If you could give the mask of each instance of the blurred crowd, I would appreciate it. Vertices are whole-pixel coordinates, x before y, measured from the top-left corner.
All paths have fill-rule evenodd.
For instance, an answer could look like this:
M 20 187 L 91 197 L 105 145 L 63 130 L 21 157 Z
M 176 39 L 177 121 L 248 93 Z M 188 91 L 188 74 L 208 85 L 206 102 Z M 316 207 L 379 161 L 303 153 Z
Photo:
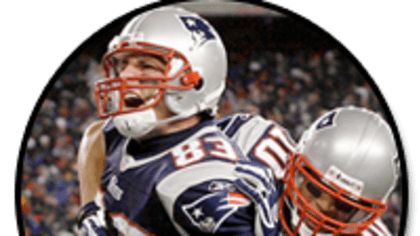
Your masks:
M 22 219 L 25 235 L 51 235 L 58 236 L 77 235 L 77 230 L 75 218 L 78 211 L 80 201 L 77 175 L 77 150 L 84 130 L 97 116 L 92 90 L 93 83 L 104 75 L 98 59 L 88 54 L 81 54 L 61 72 L 57 80 L 48 87 L 39 111 L 35 118 L 22 161 L 21 198 Z M 239 112 L 253 112 L 275 121 L 289 130 L 292 136 L 297 139 L 313 120 L 327 110 L 335 107 L 351 105 L 367 107 L 382 114 L 382 108 L 369 83 L 352 62 L 336 49 L 329 49 L 324 51 L 315 53 L 302 50 L 292 54 L 287 54 L 276 51 L 262 51 L 256 50 L 244 52 L 232 50 L 229 54 L 229 67 L 227 88 L 220 103 L 220 117 Z M 401 213 L 401 184 L 388 200 L 388 209 L 383 218 L 392 232 L 397 235 Z

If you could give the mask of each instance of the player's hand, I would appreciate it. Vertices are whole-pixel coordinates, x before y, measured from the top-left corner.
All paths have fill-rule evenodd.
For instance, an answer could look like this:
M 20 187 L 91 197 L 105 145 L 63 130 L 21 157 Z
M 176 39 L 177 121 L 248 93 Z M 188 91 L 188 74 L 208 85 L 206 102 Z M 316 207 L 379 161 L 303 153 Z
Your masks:
M 118 232 L 114 226 L 113 226 L 111 217 L 107 213 L 106 211 L 100 208 L 93 202 L 89 202 L 80 210 L 77 221 L 78 221 L 78 226 L 81 231 L 81 236 L 119 236 Z
M 278 198 L 278 194 L 275 188 L 272 172 L 267 168 L 256 166 L 244 162 L 240 162 L 236 164 L 235 173 L 239 178 L 235 182 L 239 189 L 250 198 L 255 203 L 257 214 L 256 220 L 260 220 L 264 235 L 277 235 L 278 219 L 278 209 L 277 204 Z

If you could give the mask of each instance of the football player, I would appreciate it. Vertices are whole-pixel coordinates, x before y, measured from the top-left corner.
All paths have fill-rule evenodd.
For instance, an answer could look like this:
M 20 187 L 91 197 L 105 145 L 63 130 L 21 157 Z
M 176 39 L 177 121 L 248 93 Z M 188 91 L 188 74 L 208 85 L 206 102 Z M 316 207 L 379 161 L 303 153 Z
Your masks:
M 362 108 L 349 107 L 351 108 L 339 108 L 328 112 L 314 122 L 301 138 L 297 147 L 291 140 L 286 130 L 269 121 L 265 120 L 258 116 L 246 115 L 237 115 L 226 118 L 219 123 L 220 128 L 230 137 L 235 140 L 247 156 L 264 163 L 273 170 L 279 185 L 284 184 L 284 189 L 278 186 L 280 198 L 279 202 L 280 224 L 280 230 L 279 235 L 320 235 L 324 236 L 335 235 L 392 235 L 380 218 L 386 209 L 385 201 L 395 186 L 399 173 L 399 162 L 396 145 L 391 130 L 385 120 L 377 114 Z M 262 190 L 242 188 L 249 195 Z M 245 181 L 248 176 L 242 176 Z
M 196 235 L 208 234 L 231 235 L 274 235 L 277 231 L 277 221 L 273 217 L 277 209 L 271 207 L 278 198 L 269 169 L 256 162 L 250 163 L 235 143 L 225 136 L 215 124 L 213 117 L 216 113 L 218 100 L 224 90 L 227 67 L 226 53 L 220 37 L 212 26 L 198 15 L 178 8 L 163 7 L 135 16 L 109 44 L 108 52 L 103 56 L 103 64 L 108 78 L 96 83 L 97 111 L 102 120 L 91 125 L 85 132 L 78 152 L 78 164 L 82 206 L 78 220 L 83 235 Z M 238 186 L 245 188 L 257 187 L 264 190 L 264 194 L 256 193 L 250 199 L 241 193 Z M 237 183 L 238 178 L 234 173 L 235 168 L 240 168 L 250 181 Z

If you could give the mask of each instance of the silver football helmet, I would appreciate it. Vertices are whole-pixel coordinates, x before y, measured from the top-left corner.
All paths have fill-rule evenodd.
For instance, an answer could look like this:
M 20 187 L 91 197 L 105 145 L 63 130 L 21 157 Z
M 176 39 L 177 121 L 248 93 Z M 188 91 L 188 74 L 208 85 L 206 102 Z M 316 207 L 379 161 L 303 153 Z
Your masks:
M 383 214 L 386 208 L 385 202 L 388 196 L 394 188 L 399 174 L 399 162 L 397 149 L 391 129 L 384 119 L 377 114 L 362 108 L 349 107 L 336 109 L 325 114 L 314 122 L 301 138 L 297 147 L 297 154 L 291 158 L 285 179 L 286 185 L 280 201 L 280 218 L 285 229 L 289 235 L 358 235 Z
M 96 94 L 98 113 L 101 118 L 113 117 L 116 125 L 120 132 L 127 136 L 138 137 L 143 135 L 159 124 L 185 118 L 203 111 L 209 111 L 213 116 L 217 111 L 218 101 L 224 89 L 227 72 L 227 58 L 225 48 L 220 37 L 214 28 L 204 19 L 197 14 L 180 8 L 170 7 L 161 7 L 136 16 L 125 26 L 121 33 L 110 42 L 108 50 L 103 59 L 103 64 L 107 74 L 107 78 L 96 83 Z M 163 76 L 153 76 L 119 77 L 118 73 L 114 70 L 115 62 L 122 53 L 137 53 L 155 56 L 167 63 Z M 137 107 L 124 107 L 124 94 L 130 89 L 152 89 L 158 89 L 155 99 Z M 158 122 L 150 111 L 162 98 L 174 117 Z M 141 83 L 135 83 L 131 81 L 141 81 Z

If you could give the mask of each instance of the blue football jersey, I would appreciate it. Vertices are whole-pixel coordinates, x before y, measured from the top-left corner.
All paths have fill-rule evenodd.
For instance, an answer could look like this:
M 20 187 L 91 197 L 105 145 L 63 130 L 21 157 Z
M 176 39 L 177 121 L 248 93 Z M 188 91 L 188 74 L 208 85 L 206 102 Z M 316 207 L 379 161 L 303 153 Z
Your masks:
M 235 162 L 247 160 L 235 143 L 230 139 L 215 125 L 215 121 L 208 121 L 183 131 L 144 141 L 135 141 L 119 134 L 111 119 L 103 129 L 105 141 L 106 163 L 99 192 L 95 198 L 96 203 L 108 211 L 116 228 L 124 235 L 197 235 L 217 233 L 221 235 L 255 235 L 254 228 L 254 207 L 251 201 L 237 189 L 233 182 L 237 178 L 234 174 Z
M 250 160 L 258 162 L 270 168 L 273 172 L 274 176 L 277 180 L 281 180 L 284 177 L 286 164 L 290 157 L 295 151 L 296 145 L 294 141 L 290 136 L 288 131 L 274 122 L 263 118 L 260 115 L 239 113 L 222 119 L 217 123 L 218 127 L 230 138 L 236 143 L 241 150 Z

